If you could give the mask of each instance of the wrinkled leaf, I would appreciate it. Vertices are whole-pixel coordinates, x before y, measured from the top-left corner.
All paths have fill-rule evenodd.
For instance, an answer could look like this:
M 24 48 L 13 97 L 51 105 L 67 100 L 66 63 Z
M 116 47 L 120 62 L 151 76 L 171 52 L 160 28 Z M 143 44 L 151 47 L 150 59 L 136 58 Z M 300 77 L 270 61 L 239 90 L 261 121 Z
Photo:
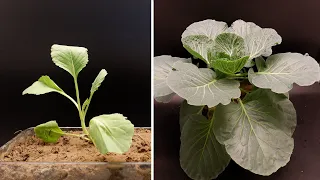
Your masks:
M 277 106 L 288 108 L 291 108 L 285 104 L 274 104 L 274 99 L 284 99 L 280 102 L 290 101 L 282 94 L 270 93 L 270 97 L 261 96 L 267 93 L 250 93 L 249 96 L 245 102 L 240 101 L 236 103 L 233 102 L 226 106 L 218 105 L 215 111 L 214 132 L 218 141 L 223 144 L 224 144 L 228 153 L 234 161 L 242 167 L 249 170 L 254 173 L 261 175 L 270 175 L 287 164 L 293 151 L 294 143 L 293 139 L 291 137 L 292 131 L 288 128 L 284 128 L 290 118 Z M 289 110 L 294 113 L 294 108 Z
M 34 82 L 31 86 L 24 90 L 22 94 L 24 95 L 26 94 L 30 94 L 39 95 L 51 92 L 54 92 L 63 93 L 63 90 L 59 87 L 57 86 L 53 80 L 51 80 L 49 76 L 42 76 L 37 80 L 39 81 Z
M 189 115 L 189 120 L 184 123 L 182 129 L 181 135 L 180 158 L 180 163 L 182 168 L 189 177 L 196 180 L 202 180 L 212 179 L 216 178 L 219 174 L 223 172 L 230 160 L 230 156 L 226 152 L 225 147 L 218 142 L 214 136 L 212 124 L 213 124 L 213 120 L 207 120 L 204 116 L 197 114 Z
M 195 35 L 191 36 L 188 36 L 182 39 L 183 47 L 191 54 L 195 57 L 202 60 L 208 64 L 209 64 L 208 52 L 213 48 L 214 44 L 214 40 L 213 40 L 206 36 L 202 35 Z
M 134 128 L 133 124 L 122 115 L 120 114 L 111 114 L 109 115 L 102 115 L 95 117 L 90 120 L 89 127 L 89 134 L 93 142 L 99 151 L 103 154 L 110 152 L 120 153 L 124 153 L 128 151 L 131 145 L 132 141 L 132 137 L 134 133 Z
M 57 142 L 58 140 L 64 133 L 59 127 L 56 121 L 50 121 L 39 125 L 34 128 L 34 131 L 37 137 L 43 140 L 44 142 L 53 143 Z
M 245 43 L 246 55 L 248 55 L 249 59 L 246 64 L 245 67 L 252 67 L 254 64 L 251 60 L 262 55 L 263 56 L 270 56 L 272 53 L 272 46 L 279 44 L 283 41 L 282 40 L 281 36 L 277 34 L 277 33 L 274 29 L 268 28 L 262 28 L 251 22 L 246 22 L 242 20 L 238 20 L 234 22 L 228 30 L 229 32 L 234 33 L 240 36 L 244 39 Z
M 279 93 L 283 93 L 287 92 L 293 88 L 293 82 L 301 86 L 307 86 L 311 85 L 317 81 L 319 81 L 319 77 L 320 71 L 319 64 L 313 58 L 309 56 L 296 53 L 281 53 L 274 55 L 270 56 L 265 62 L 266 68 L 255 73 L 253 69 L 249 69 L 248 75 L 249 81 L 254 85 L 261 88 L 271 89 L 274 92 Z
M 281 38 L 274 29 L 266 28 L 265 28 L 261 30 L 253 33 L 251 34 L 246 38 L 245 37 L 245 42 L 247 49 L 248 54 L 249 52 L 249 58 L 252 59 L 260 56 L 267 50 L 265 49 L 269 49 L 273 46 L 281 43 L 282 39 Z
M 224 22 L 217 21 L 213 20 L 203 20 L 205 21 L 196 22 L 188 26 L 184 32 L 183 32 L 181 40 L 183 44 L 184 47 L 194 56 L 205 61 L 208 65 L 209 64 L 208 57 L 207 57 L 209 49 L 213 47 L 214 41 L 217 35 L 218 35 L 227 29 L 227 24 Z
M 211 66 L 216 70 L 218 70 L 226 74 L 234 74 L 238 72 L 243 68 L 247 61 L 249 57 L 247 56 L 240 58 L 236 60 L 223 59 L 219 59 L 212 61 Z
M 98 88 L 102 85 L 100 84 L 104 81 L 106 74 L 107 76 L 107 71 L 104 69 L 102 69 L 97 76 L 92 84 L 91 90 L 90 90 L 92 94 L 96 91 L 98 90 Z
M 157 101 L 164 102 L 169 102 L 171 98 L 174 94 L 172 90 L 168 86 L 166 81 L 169 74 L 173 69 L 174 64 L 179 61 L 184 62 L 191 62 L 191 59 L 187 59 L 183 58 L 173 57 L 166 55 L 161 55 L 163 56 L 158 56 L 154 58 L 154 97 L 155 97 Z
M 59 67 L 65 70 L 70 73 L 73 77 L 77 77 L 80 71 L 85 67 L 88 62 L 88 56 L 87 49 L 83 47 L 70 46 L 62 45 L 55 45 L 57 44 L 51 46 L 51 56 L 54 63 Z
M 242 57 L 244 48 L 244 41 L 242 37 L 235 35 L 237 34 L 227 33 L 223 33 L 221 34 L 220 34 L 216 37 L 214 47 L 214 51 L 227 54 L 230 57 L 234 57 L 234 56 L 238 57 Z
M 173 71 L 168 75 L 167 83 L 172 90 L 181 97 L 187 100 L 188 104 L 197 106 L 206 105 L 212 107 L 220 103 L 227 105 L 226 104 L 230 103 L 231 98 L 239 98 L 241 93 L 239 88 L 240 84 L 238 81 L 226 79 L 216 79 L 216 73 L 210 69 L 206 68 L 199 68 L 191 63 L 187 63 L 177 62 L 174 67 L 177 71 Z
M 229 31 L 238 35 L 244 38 L 255 32 L 260 31 L 262 28 L 257 25 L 254 23 L 250 22 L 246 22 L 242 20 L 238 20 L 234 21 L 229 29 Z

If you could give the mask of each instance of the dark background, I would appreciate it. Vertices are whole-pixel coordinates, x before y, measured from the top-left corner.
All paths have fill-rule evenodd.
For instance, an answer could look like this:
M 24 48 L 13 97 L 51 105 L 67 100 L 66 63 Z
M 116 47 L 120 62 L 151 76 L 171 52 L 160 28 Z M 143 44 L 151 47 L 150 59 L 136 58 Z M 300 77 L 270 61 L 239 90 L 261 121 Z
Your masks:
M 63 90 L 76 99 L 72 76 L 52 62 L 50 55 L 51 44 L 58 44 L 82 46 L 88 48 L 89 62 L 79 75 L 79 81 L 80 95 L 82 102 L 88 97 L 92 82 L 101 69 L 105 68 L 108 72 L 105 81 L 93 97 L 87 116 L 87 124 L 92 117 L 103 114 L 116 113 L 123 113 L 136 126 L 151 126 L 151 98 L 151 4 L 150 0 L 141 0 L 137 1 L 125 0 L 110 1 L 104 0 L 87 1 L 83 0 L 30 0 L 26 1 L 8 0 L 1 0 L 0 5 L 0 93 L 1 97 L 0 122 L 0 146 L 14 136 L 14 132 L 52 120 L 57 120 L 60 126 L 80 126 L 80 122 L 76 108 L 67 98 L 56 93 L 51 93 L 39 96 L 31 95 L 22 96 L 22 91 L 29 86 L 42 75 L 49 75 Z
M 181 35 L 185 28 L 194 22 L 209 19 L 213 19 L 226 22 L 230 25 L 235 20 L 240 19 L 253 22 L 262 27 L 270 27 L 275 29 L 282 37 L 283 41 L 281 45 L 273 47 L 274 53 L 283 52 L 291 52 L 308 53 L 313 57 L 319 61 L 320 57 L 320 1 L 316 0 L 270 0 L 266 1 L 252 0 L 215 1 L 213 0 L 192 1 L 178 0 L 159 0 L 154 2 L 154 56 L 169 55 L 180 57 L 191 57 L 188 53 L 182 46 L 180 39 Z M 295 87 L 290 93 L 290 98 L 296 109 L 298 117 L 298 124 L 294 135 L 295 141 L 295 148 L 290 161 L 286 167 L 282 168 L 272 175 L 267 177 L 256 175 L 242 168 L 232 161 L 226 169 L 217 179 L 222 180 L 236 179 L 257 180 L 318 180 L 320 176 L 320 109 L 319 105 L 320 99 L 320 88 L 318 83 L 310 87 Z M 189 179 L 180 167 L 179 160 L 180 137 L 179 126 L 179 107 L 181 100 L 178 98 L 168 104 L 155 103 L 154 133 L 155 135 L 155 179 L 165 180 Z

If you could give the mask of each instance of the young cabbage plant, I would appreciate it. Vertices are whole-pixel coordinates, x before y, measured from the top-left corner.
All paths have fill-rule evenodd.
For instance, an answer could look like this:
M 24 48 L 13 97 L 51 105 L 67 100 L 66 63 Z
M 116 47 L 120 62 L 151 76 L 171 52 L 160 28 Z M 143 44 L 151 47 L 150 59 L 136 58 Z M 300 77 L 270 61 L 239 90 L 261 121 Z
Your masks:
M 175 94 L 186 100 L 181 104 L 180 115 L 181 144 L 180 151 L 180 163 L 182 168 L 191 179 L 213 179 L 223 172 L 231 159 L 244 168 L 256 174 L 268 176 L 287 164 L 293 151 L 294 143 L 292 136 L 297 123 L 296 112 L 288 96 L 288 92 L 292 89 L 294 83 L 301 86 L 308 86 L 320 80 L 320 71 L 319 64 L 311 56 L 290 52 L 271 55 L 273 46 L 281 43 L 282 39 L 274 29 L 260 27 L 253 23 L 240 20 L 235 21 L 229 28 L 225 22 L 211 20 L 206 20 L 190 24 L 183 33 L 181 40 L 184 48 L 195 58 L 202 60 L 206 65 L 205 69 L 191 63 L 191 59 L 180 58 L 163 55 L 154 58 L 155 71 L 154 76 L 154 92 L 155 100 L 159 102 L 169 102 Z
M 106 69 L 102 69 L 92 84 L 89 97 L 81 104 L 78 86 L 78 76 L 81 70 L 85 67 L 88 62 L 88 56 L 87 49 L 83 47 L 68 46 L 62 45 L 53 45 L 51 48 L 51 56 L 54 63 L 59 67 L 67 71 L 73 78 L 76 94 L 76 100 L 75 100 L 64 92 L 49 76 L 42 76 L 28 88 L 24 90 L 22 94 L 31 94 L 38 95 L 53 92 L 58 93 L 68 98 L 76 107 L 79 113 L 80 120 L 82 129 L 84 134 L 74 134 L 65 132 L 60 129 L 56 121 L 50 121 L 46 123 L 38 125 L 34 129 L 36 136 L 40 138 L 45 142 L 57 142 L 60 137 L 64 135 L 76 136 L 92 141 L 99 151 L 104 154 L 110 152 L 123 153 L 129 150 L 132 142 L 132 137 L 134 133 L 134 125 L 121 114 L 116 113 L 114 114 L 96 116 L 90 120 L 89 126 L 89 130 L 86 128 L 85 119 L 90 103 L 94 94 L 98 89 L 104 80 L 107 73 Z

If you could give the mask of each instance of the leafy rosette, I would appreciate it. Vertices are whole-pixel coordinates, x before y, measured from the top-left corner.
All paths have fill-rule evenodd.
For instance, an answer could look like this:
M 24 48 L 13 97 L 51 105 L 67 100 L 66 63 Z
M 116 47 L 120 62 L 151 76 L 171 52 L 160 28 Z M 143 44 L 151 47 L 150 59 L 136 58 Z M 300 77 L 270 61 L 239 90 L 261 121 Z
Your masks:
M 253 66 L 252 59 L 261 56 L 269 56 L 273 53 L 271 47 L 275 45 L 280 44 L 282 40 L 275 30 L 270 28 L 262 28 L 251 22 L 246 22 L 242 20 L 237 20 L 229 27 L 223 22 L 212 20 L 206 20 L 198 22 L 192 24 L 183 32 L 181 42 L 182 40 L 183 45 L 193 56 L 202 60 L 212 67 L 226 74 L 233 74 L 239 72 L 244 67 L 249 67 Z

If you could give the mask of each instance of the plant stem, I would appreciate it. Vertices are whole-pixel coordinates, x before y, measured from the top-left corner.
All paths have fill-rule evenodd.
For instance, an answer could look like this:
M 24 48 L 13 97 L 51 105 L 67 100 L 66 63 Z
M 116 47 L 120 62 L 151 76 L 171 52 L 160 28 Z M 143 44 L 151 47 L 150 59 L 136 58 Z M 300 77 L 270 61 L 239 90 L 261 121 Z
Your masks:
M 251 92 L 249 91 L 248 91 L 242 88 L 240 88 L 241 91 L 247 94 Z
M 249 74 L 247 73 L 238 73 L 240 74 L 235 74 L 231 76 L 241 77 L 245 77 Z
M 71 97 L 65 93 L 63 92 L 64 93 L 59 93 L 61 94 L 68 98 L 70 101 L 71 99 L 71 101 L 77 108 L 78 110 L 78 105 L 76 101 Z
M 90 139 L 83 136 L 83 135 L 68 133 L 64 132 L 63 136 L 64 135 L 73 136 L 85 139 L 85 140 L 92 141 Z
M 240 77 L 236 76 L 233 76 L 235 77 L 226 77 L 229 79 L 248 79 L 248 77 L 244 77 L 238 76 Z
M 79 90 L 77 81 L 77 77 L 74 77 L 74 81 L 76 93 L 77 101 L 78 108 L 80 120 L 81 122 L 81 126 L 83 130 L 86 135 L 90 135 L 89 134 L 86 127 L 85 121 L 82 110 L 81 111 L 81 106 L 80 99 Z

